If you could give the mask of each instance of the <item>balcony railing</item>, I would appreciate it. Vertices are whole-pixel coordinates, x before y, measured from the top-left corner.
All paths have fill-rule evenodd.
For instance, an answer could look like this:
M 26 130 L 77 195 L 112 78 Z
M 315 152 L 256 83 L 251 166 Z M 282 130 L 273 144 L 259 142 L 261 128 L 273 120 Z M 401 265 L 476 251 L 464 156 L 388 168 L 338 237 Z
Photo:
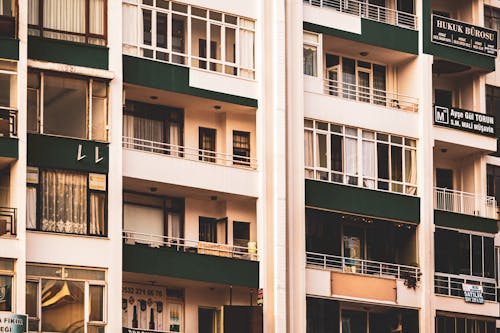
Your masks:
M 16 224 L 16 209 L 14 208 L 4 207 L 0 207 L 0 237 L 5 236 L 13 236 L 17 235 Z
M 341 12 L 350 14 L 376 21 L 414 30 L 417 30 L 417 16 L 414 14 L 400 11 L 360 1 L 352 0 L 303 0 L 306 2 L 314 6 L 331 8 Z
M 471 215 L 475 215 L 483 217 L 497 219 L 497 204 L 495 198 L 491 196 L 480 196 L 473 193 L 470 193 L 441 188 L 435 188 L 434 191 L 435 209 L 457 213 Z
M 356 101 L 378 105 L 385 107 L 397 109 L 414 112 L 418 112 L 418 99 L 413 97 L 407 96 L 402 94 L 394 93 L 369 87 L 353 84 L 325 78 L 324 81 L 324 93 L 330 95 Z
M 195 148 L 191 148 L 177 145 L 129 137 L 123 137 L 123 147 L 148 152 L 167 155 L 171 157 L 180 158 L 202 162 L 234 167 L 249 169 L 257 169 L 257 164 L 256 159 L 249 157 L 238 155 L 234 155 Z
M 468 276 L 466 277 L 460 275 L 456 275 L 436 272 L 434 275 L 435 294 L 437 294 L 455 297 L 464 297 L 463 284 L 466 284 L 482 286 L 483 290 L 483 298 L 486 300 L 497 302 L 496 284 L 495 279 Z
M 13 108 L 6 107 L 0 106 L 0 137 L 17 137 L 17 110 Z
M 182 238 L 164 236 L 160 235 L 155 235 L 125 230 L 123 233 L 123 237 L 125 244 L 133 245 L 137 243 L 149 245 L 151 247 L 167 247 L 175 250 L 179 252 L 195 253 L 209 255 L 241 259 L 250 260 L 258 260 L 258 254 L 255 242 L 249 242 L 247 247 L 225 244 L 207 242 L 196 240 L 190 240 Z
M 386 277 L 394 277 L 400 279 L 414 279 L 415 282 L 419 280 L 420 275 L 420 268 L 418 267 L 402 265 L 359 259 L 310 252 L 306 252 L 306 259 L 307 265 L 318 267 L 327 270 L 341 271 L 347 273 L 354 273 L 364 275 Z

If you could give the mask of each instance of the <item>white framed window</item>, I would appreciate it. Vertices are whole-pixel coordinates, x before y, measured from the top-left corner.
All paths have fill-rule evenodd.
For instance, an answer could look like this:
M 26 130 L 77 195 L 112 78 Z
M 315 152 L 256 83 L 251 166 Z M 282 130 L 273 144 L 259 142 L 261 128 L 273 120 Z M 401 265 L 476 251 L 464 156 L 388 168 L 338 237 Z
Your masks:
M 315 33 L 305 31 L 303 34 L 303 66 L 305 75 L 314 76 L 318 76 L 319 71 L 318 66 L 319 61 L 318 60 L 320 45 L 320 35 Z
M 340 183 L 367 188 L 413 195 L 417 195 L 417 175 L 416 140 L 395 135 L 377 132 L 309 119 L 304 119 L 305 169 L 305 178 Z
M 108 142 L 108 85 L 106 81 L 97 79 L 58 75 L 50 73 L 38 72 L 29 72 L 28 77 L 28 108 L 28 132 L 60 136 L 99 141 Z
M 76 267 L 49 265 L 27 264 L 26 269 L 27 280 L 26 291 L 26 310 L 29 319 L 28 332 L 65 332 L 104 333 L 106 324 L 107 309 L 106 282 L 106 272 L 102 270 Z
M 251 79 L 255 79 L 255 22 L 249 19 L 230 14 L 164 0 L 124 0 L 123 5 L 123 53 L 187 66 Z

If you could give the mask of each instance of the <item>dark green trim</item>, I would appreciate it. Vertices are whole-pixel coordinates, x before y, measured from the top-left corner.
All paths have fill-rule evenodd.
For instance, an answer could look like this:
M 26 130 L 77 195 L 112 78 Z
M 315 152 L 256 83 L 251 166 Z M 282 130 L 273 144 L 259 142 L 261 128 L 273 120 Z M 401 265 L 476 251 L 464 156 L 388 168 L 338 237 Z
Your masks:
M 241 105 L 257 108 L 258 104 L 257 100 L 245 97 L 232 95 L 209 90 L 192 87 L 189 84 L 189 68 L 182 66 L 166 63 L 135 57 L 123 55 L 123 80 L 127 83 L 159 89 L 210 99 Z
M 15 39 L 7 38 L 1 38 L 0 36 L 0 58 L 5 59 L 15 60 L 19 60 L 19 40 Z
M 192 253 L 179 252 L 174 249 L 166 248 L 152 248 L 146 245 L 131 245 L 123 244 L 123 271 L 164 276 L 223 284 L 237 286 L 244 286 L 254 288 L 258 288 L 259 274 L 259 262 L 246 260 L 237 259 Z
M 432 55 L 454 62 L 476 67 L 490 72 L 495 70 L 495 58 L 494 58 L 463 50 L 438 44 L 432 43 L 431 38 L 432 23 L 431 14 L 432 14 L 431 7 L 431 0 L 423 0 L 423 52 Z
M 98 142 L 76 139 L 35 134 L 28 134 L 27 143 L 28 141 L 28 165 L 38 167 L 63 169 L 89 172 L 108 173 L 109 157 L 109 151 L 108 144 Z M 98 163 L 95 163 L 95 148 L 99 147 L 99 156 L 104 159 Z M 82 145 L 82 154 L 87 156 L 79 161 L 77 161 L 79 145 Z
M 497 233 L 498 229 L 497 220 L 472 215 L 468 215 L 445 211 L 439 210 L 434 210 L 434 224 L 437 226 L 447 227 L 459 229 L 463 229 L 472 231 L 476 231 L 488 233 Z
M 420 198 L 392 193 L 379 191 L 344 185 L 311 180 L 305 180 L 305 196 L 306 206 L 342 212 L 358 214 L 377 218 L 381 218 L 418 223 L 420 222 Z
M 9 158 L 18 159 L 18 154 L 19 156 L 18 149 L 18 139 L 16 138 L 7 138 L 3 137 L 5 138 L 0 138 L 0 157 L 5 157 Z
M 28 58 L 33 59 L 66 64 L 107 70 L 108 68 L 109 51 L 107 47 L 95 45 L 79 43 L 61 40 L 36 37 L 30 36 L 28 39 Z
M 303 29 L 309 31 L 320 33 L 328 35 L 356 41 L 372 45 L 391 49 L 416 55 L 418 54 L 418 31 L 403 28 L 396 26 L 370 20 L 361 18 L 361 34 L 357 34 L 315 24 L 308 22 L 303 22 Z

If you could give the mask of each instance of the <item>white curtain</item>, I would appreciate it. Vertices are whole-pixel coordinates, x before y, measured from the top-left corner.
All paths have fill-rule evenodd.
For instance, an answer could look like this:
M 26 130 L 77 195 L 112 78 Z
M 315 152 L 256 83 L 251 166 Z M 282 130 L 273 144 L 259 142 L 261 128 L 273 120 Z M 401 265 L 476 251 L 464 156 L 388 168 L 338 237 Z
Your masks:
M 95 235 L 104 235 L 105 229 L 104 225 L 105 217 L 105 193 L 90 193 L 90 234 Z
M 362 153 L 363 159 L 362 157 L 363 169 L 363 177 L 367 177 L 369 179 L 363 178 L 363 186 L 369 188 L 375 188 L 375 181 L 373 180 L 375 177 L 375 168 L 376 164 L 375 155 L 375 143 L 370 141 L 363 141 L 362 146 L 363 150 Z
M 41 175 L 42 203 L 42 214 L 41 227 L 43 231 L 50 231 L 81 234 L 87 234 L 87 175 L 74 173 L 66 171 L 43 171 Z
M 416 150 L 413 150 L 405 149 L 405 182 L 414 185 L 416 185 L 417 181 L 417 168 L 416 163 L 417 165 L 416 156 Z M 407 187 L 407 194 L 417 195 L 416 194 L 416 187 Z
M 27 207 L 27 213 L 26 228 L 29 229 L 36 229 L 36 202 L 37 196 L 36 198 L 37 193 L 35 187 L 27 187 L 27 195 L 26 199 Z
M 92 34 L 104 35 L 104 19 L 105 21 L 104 14 L 104 0 L 89 0 L 89 32 Z
M 124 125 L 123 126 L 123 134 L 125 145 L 124 143 L 124 148 L 133 148 L 133 145 L 131 140 L 134 136 L 134 123 L 133 121 L 134 117 L 130 115 L 124 115 L 123 118 Z
M 137 47 L 138 43 L 138 11 L 137 6 L 124 3 L 122 9 L 122 20 L 123 42 L 124 46 L 123 49 L 125 53 L 133 55 L 138 55 L 138 49 Z
M 70 32 L 81 33 L 85 33 L 85 0 L 44 0 L 43 15 L 44 20 L 43 25 L 46 28 Z M 85 38 L 81 36 L 70 35 L 62 33 L 44 32 L 44 37 L 60 39 L 81 42 L 85 42 Z
M 239 39 L 240 47 L 239 46 L 240 53 L 239 55 L 240 61 L 239 65 L 243 68 L 239 71 L 242 77 L 250 78 L 254 78 L 253 68 L 254 70 L 254 33 L 255 32 L 243 29 L 240 29 L 240 41 Z M 254 22 L 240 18 L 240 28 L 254 28 Z
M 180 154 L 181 149 L 179 148 L 180 142 L 180 125 L 177 123 L 171 123 L 169 127 L 169 139 L 168 143 L 170 144 L 170 149 L 172 157 L 173 156 L 179 156 Z
M 357 185 L 357 177 L 349 177 L 352 176 L 357 175 L 357 139 L 346 137 L 345 142 L 345 164 L 346 162 L 345 168 L 346 174 L 350 176 L 347 177 L 347 182 L 352 185 Z
M 39 0 L 29 0 L 28 3 L 28 24 L 37 25 L 39 24 Z
M 168 231 L 169 235 L 167 236 L 174 238 L 180 238 L 182 234 L 180 233 L 182 232 L 181 217 L 179 213 L 174 213 L 170 212 L 169 214 L 168 212 Z
M 304 134 L 304 150 L 305 166 L 308 167 L 314 167 L 313 154 L 313 132 L 311 131 L 305 131 Z
M 154 151 L 158 150 L 152 148 L 160 146 L 159 144 L 165 143 L 165 137 L 164 122 L 160 120 L 156 120 L 147 118 L 137 117 L 125 114 L 124 119 L 123 135 L 127 138 L 132 138 L 139 139 L 138 145 L 132 146 L 131 144 L 127 144 L 128 148 L 133 148 L 141 150 Z

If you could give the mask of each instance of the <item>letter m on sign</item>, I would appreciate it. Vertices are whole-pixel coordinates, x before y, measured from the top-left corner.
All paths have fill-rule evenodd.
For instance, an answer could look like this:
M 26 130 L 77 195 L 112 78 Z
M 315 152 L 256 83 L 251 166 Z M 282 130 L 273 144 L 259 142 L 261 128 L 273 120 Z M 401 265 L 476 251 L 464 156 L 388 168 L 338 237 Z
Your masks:
M 449 109 L 445 107 L 437 106 L 435 106 L 435 123 L 444 124 L 449 124 Z

